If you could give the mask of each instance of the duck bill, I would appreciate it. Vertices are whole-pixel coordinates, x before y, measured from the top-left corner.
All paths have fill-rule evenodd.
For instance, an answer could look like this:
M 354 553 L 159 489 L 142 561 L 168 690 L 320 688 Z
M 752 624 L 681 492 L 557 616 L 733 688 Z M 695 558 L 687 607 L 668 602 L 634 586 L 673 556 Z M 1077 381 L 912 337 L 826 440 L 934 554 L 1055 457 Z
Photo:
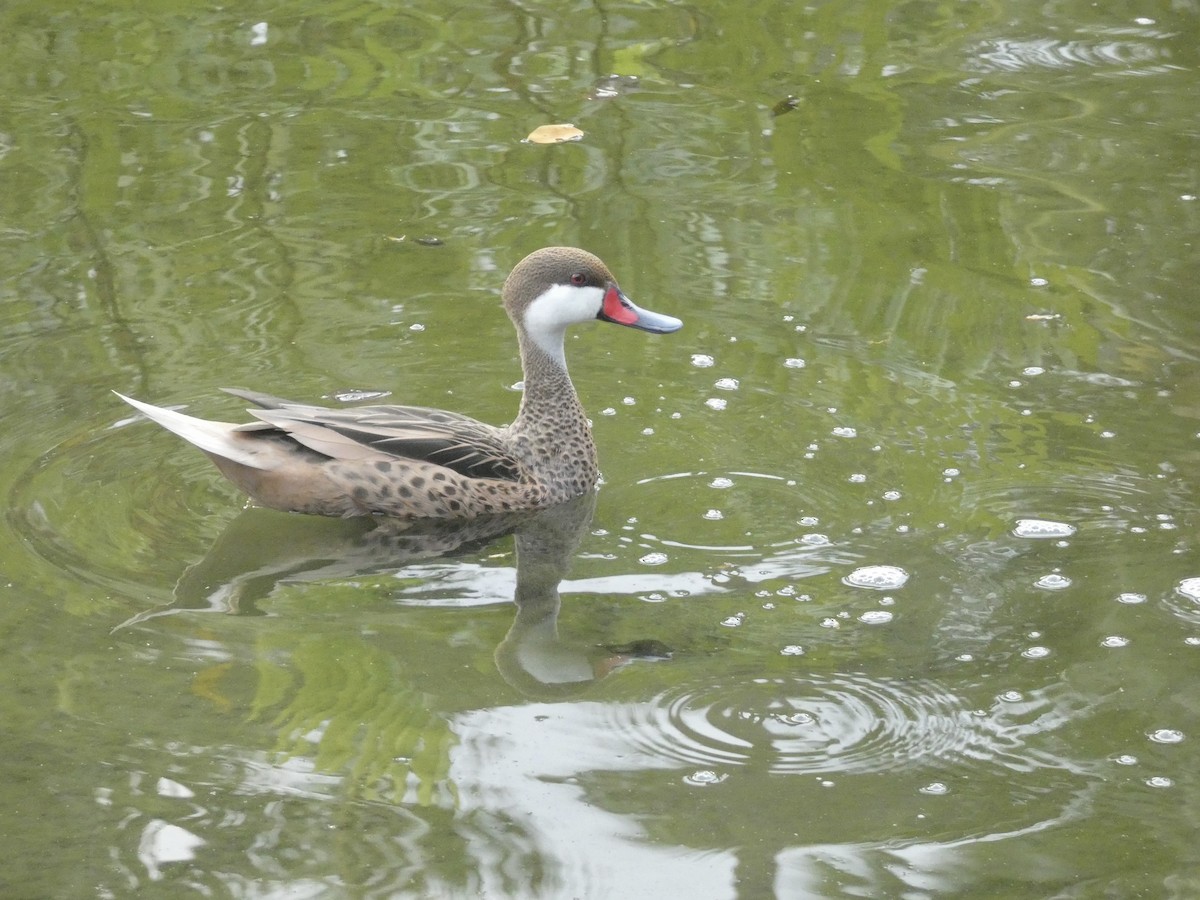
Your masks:
M 597 318 L 604 321 L 636 328 L 654 333 L 669 333 L 679 330 L 682 326 L 682 321 L 674 317 L 642 309 L 632 302 L 619 288 L 615 283 L 609 283 L 602 306 Z

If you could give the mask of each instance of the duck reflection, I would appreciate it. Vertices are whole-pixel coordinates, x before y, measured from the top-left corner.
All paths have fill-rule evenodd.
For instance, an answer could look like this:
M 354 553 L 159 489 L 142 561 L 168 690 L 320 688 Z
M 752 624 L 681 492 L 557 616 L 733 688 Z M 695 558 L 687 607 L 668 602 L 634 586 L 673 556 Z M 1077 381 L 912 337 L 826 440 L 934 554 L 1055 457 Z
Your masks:
M 169 605 L 142 612 L 118 626 L 118 630 L 161 616 L 188 610 L 206 610 L 246 616 L 266 615 L 258 606 L 282 585 L 326 581 L 386 573 L 422 560 L 471 555 L 503 536 L 513 534 L 516 554 L 515 618 L 493 655 L 499 672 L 509 684 L 526 695 L 537 698 L 567 697 L 636 658 L 668 658 L 671 650 L 655 640 L 645 640 L 622 646 L 589 646 L 562 639 L 558 633 L 559 589 L 592 518 L 597 495 L 592 492 L 544 510 L 458 521 L 373 518 L 338 519 L 290 515 L 250 507 L 233 520 L 202 559 L 183 572 Z

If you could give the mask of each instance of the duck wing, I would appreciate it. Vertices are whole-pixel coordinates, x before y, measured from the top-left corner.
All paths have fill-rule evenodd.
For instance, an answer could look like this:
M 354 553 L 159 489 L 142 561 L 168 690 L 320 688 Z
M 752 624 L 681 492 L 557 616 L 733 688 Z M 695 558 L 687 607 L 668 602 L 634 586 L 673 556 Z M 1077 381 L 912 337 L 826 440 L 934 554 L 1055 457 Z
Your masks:
M 384 454 L 401 459 L 427 462 L 450 469 L 466 477 L 519 481 L 524 467 L 512 451 L 501 429 L 461 414 L 425 407 L 384 405 L 334 409 L 298 403 L 260 393 L 235 389 L 223 389 L 262 408 L 249 410 L 260 421 L 239 426 L 239 430 L 250 432 L 266 429 L 279 429 L 305 447 L 331 458 L 347 460 L 372 458 Z

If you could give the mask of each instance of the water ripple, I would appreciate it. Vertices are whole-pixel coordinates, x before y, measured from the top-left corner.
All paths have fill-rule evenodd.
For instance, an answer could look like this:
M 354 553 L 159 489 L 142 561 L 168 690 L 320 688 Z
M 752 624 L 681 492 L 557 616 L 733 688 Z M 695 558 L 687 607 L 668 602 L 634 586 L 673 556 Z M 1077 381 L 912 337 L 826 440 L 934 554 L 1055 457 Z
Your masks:
M 915 765 L 991 762 L 1018 771 L 1067 765 L 1025 745 L 1029 736 L 1058 726 L 1064 718 L 1045 698 L 1023 698 L 1021 703 L 997 702 L 992 710 L 971 710 L 962 699 L 933 681 L 874 678 L 859 673 L 828 676 L 762 678 L 728 686 L 711 686 L 662 694 L 646 705 L 613 707 L 614 731 L 649 755 L 702 770 L 764 765 L 770 772 L 794 774 L 860 774 L 910 768 Z
M 1006 39 L 989 40 L 979 45 L 974 54 L 978 67 L 988 71 L 1001 71 L 1012 72 L 1036 69 L 1064 69 L 1082 66 L 1093 68 L 1119 68 L 1127 72 L 1138 70 L 1158 70 L 1170 56 L 1163 48 L 1140 40 L 1061 40 L 1053 38 L 1037 38 L 1028 40 Z

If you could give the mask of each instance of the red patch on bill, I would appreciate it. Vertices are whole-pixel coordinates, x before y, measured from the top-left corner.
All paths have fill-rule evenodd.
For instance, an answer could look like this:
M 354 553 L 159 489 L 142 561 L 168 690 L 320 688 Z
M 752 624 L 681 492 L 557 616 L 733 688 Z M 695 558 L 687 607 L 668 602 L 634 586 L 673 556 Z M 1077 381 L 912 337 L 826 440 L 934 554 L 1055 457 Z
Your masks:
M 603 312 L 604 316 L 614 322 L 627 325 L 635 324 L 638 320 L 637 313 L 626 305 L 623 297 L 615 285 L 610 284 L 605 294 L 603 302 Z

